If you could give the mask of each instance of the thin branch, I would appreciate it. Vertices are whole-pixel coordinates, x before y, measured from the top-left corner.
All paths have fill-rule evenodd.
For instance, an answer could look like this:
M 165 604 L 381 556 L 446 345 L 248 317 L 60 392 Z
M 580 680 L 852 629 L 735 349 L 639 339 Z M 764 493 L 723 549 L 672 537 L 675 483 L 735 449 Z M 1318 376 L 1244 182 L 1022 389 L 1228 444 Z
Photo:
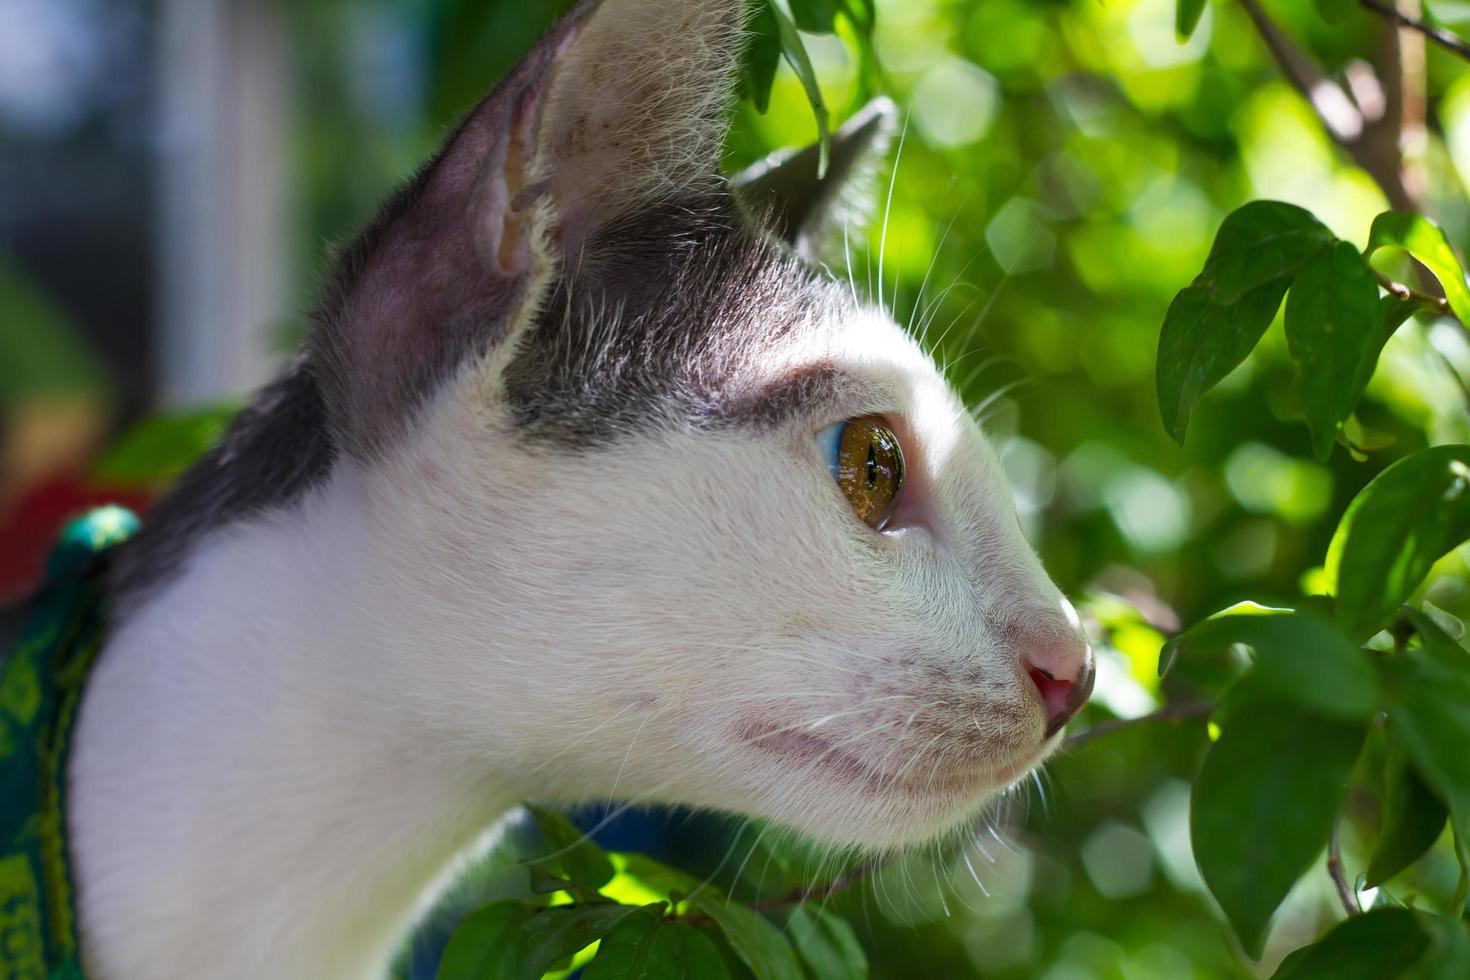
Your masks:
M 750 903 L 748 907 L 757 911 L 766 911 L 798 905 L 814 899 L 823 899 L 834 896 L 879 871 L 888 863 L 888 858 L 876 858 L 833 878 L 825 884 L 802 886 L 783 896 L 763 901 Z
M 1103 736 L 1122 730 L 1159 721 L 1177 722 L 1182 720 L 1207 718 L 1213 711 L 1216 705 L 1212 702 L 1178 702 L 1146 715 L 1134 718 L 1112 720 L 1095 725 L 1066 739 L 1063 745 L 1063 749 L 1071 749 Z
M 1352 887 L 1348 883 L 1342 862 L 1339 844 L 1338 827 L 1334 824 L 1328 847 L 1327 870 L 1335 886 L 1341 903 L 1345 911 L 1350 917 L 1361 914 L 1362 910 L 1358 903 Z
M 1312 58 L 1272 21 L 1257 0 L 1238 0 L 1286 79 L 1314 109 L 1329 136 L 1350 155 L 1356 165 L 1369 174 L 1379 186 L 1394 209 L 1418 210 L 1417 204 L 1404 182 L 1400 169 L 1400 134 L 1392 119 L 1368 120 L 1345 90 L 1325 75 Z
M 1420 33 L 1424 37 L 1461 58 L 1470 61 L 1470 44 L 1452 32 L 1434 26 L 1409 16 L 1398 10 L 1393 5 L 1376 0 L 1359 0 L 1360 6 L 1372 11 L 1401 27 Z
M 1392 279 L 1378 270 L 1373 270 L 1374 277 L 1385 291 L 1400 299 L 1417 303 L 1444 317 L 1459 320 L 1447 299 L 1414 290 L 1407 286 Z

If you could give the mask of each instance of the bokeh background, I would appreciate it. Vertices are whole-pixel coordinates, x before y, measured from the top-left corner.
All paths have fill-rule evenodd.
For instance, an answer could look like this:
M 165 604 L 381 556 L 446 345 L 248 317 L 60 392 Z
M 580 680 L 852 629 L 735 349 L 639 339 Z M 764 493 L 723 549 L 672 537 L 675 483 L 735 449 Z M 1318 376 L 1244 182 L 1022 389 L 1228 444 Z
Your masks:
M 1385 194 L 1335 148 L 1310 106 L 1282 79 L 1238 3 L 1213 3 L 1188 44 L 1175 39 L 1173 0 L 879 0 L 872 63 L 864 69 L 850 37 L 807 37 L 828 101 L 840 118 L 877 90 L 897 98 L 907 118 L 901 160 L 876 189 L 892 203 L 850 241 L 855 280 L 925 335 L 989 428 L 1013 483 L 1027 529 L 1057 581 L 1085 602 L 1102 669 L 1090 723 L 1145 714 L 1161 703 L 1156 654 L 1168 632 L 1240 599 L 1295 601 L 1313 589 L 1337 515 L 1385 459 L 1443 439 L 1466 440 L 1466 336 L 1448 324 L 1411 323 L 1391 341 L 1359 416 L 1381 452 L 1369 465 L 1342 451 L 1316 462 L 1290 392 L 1290 369 L 1279 330 L 1198 409 L 1185 447 L 1173 445 L 1160 425 L 1152 381 L 1158 328 L 1169 299 L 1198 272 L 1220 218 L 1247 199 L 1269 196 L 1309 207 L 1338 234 L 1361 244 Z M 301 337 L 327 250 L 359 224 L 567 4 L 546 0 L 0 0 L 0 598 L 23 594 L 60 519 L 97 498 L 145 506 Z M 1188 785 L 1208 736 L 1198 723 L 1137 727 L 1073 748 L 999 810 L 993 832 L 897 866 L 838 901 L 862 934 L 876 976 L 1150 980 L 1268 975 L 1281 954 L 1317 935 L 1331 919 L 1328 878 L 1310 875 L 1285 907 L 1262 965 L 1242 957 L 1201 886 L 1187 844 Z M 1434 111 L 1405 147 L 1421 200 L 1457 243 L 1470 239 L 1470 80 L 1462 63 L 1420 46 Z M 1264 6 L 1363 105 L 1374 93 L 1362 70 L 1382 42 L 1382 22 L 1362 12 L 1329 28 L 1305 0 L 1276 0 Z M 604 828 L 607 844 L 644 847 L 698 870 L 747 845 L 722 822 L 661 814 Z M 764 116 L 742 103 L 727 151 L 731 169 L 816 135 L 811 109 L 795 77 L 783 66 Z M 1463 614 L 1468 599 L 1451 581 L 1435 601 Z M 1467 5 L 1440 2 L 1434 9 L 1452 27 Z M 1362 843 L 1348 825 L 1343 842 L 1351 862 Z

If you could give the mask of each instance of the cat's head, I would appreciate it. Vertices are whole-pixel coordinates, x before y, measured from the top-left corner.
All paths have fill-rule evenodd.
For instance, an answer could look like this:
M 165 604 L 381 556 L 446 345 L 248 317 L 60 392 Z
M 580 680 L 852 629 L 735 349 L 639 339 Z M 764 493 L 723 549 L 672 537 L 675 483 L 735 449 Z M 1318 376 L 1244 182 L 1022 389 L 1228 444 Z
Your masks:
M 886 314 L 801 260 L 802 240 L 887 119 L 882 108 L 857 119 L 840 138 L 830 174 L 818 181 L 811 153 L 756 175 L 742 204 L 717 167 L 739 57 L 745 5 L 737 0 L 607 0 L 581 4 L 472 112 L 438 156 L 343 256 L 312 347 L 341 464 L 358 478 L 382 560 L 373 564 L 381 601 L 361 613 L 386 634 L 402 633 L 401 692 L 469 773 L 490 749 L 522 793 L 552 799 L 623 798 L 707 806 L 772 818 L 838 843 L 888 847 L 931 837 L 960 822 L 1050 752 L 1091 686 L 1091 657 L 1075 616 L 1025 541 L 992 447 L 928 357 Z

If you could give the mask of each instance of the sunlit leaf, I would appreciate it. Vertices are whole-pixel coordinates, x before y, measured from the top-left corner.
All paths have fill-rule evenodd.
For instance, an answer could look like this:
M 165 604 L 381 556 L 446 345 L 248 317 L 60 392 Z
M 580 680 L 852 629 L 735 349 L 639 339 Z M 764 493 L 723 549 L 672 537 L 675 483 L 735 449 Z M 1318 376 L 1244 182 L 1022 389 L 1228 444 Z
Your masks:
M 739 957 L 752 971 L 758 980 L 803 980 L 803 974 L 791 944 L 782 932 L 756 912 L 707 889 L 690 898 L 691 905 L 718 925 Z
M 1430 940 L 1413 912 L 1402 908 L 1387 908 L 1351 918 L 1341 923 L 1318 942 L 1291 953 L 1273 975 L 1272 980 L 1386 980 L 1404 975 L 1403 971 L 1420 961 L 1430 946 Z
M 1421 451 L 1396 462 L 1370 482 L 1351 503 L 1336 530 L 1325 564 L 1329 587 L 1336 598 L 1336 619 L 1353 637 L 1364 637 L 1383 627 L 1428 573 L 1435 561 L 1470 536 L 1470 446 L 1442 446 Z
M 1444 829 L 1448 812 L 1442 800 L 1428 788 L 1402 753 L 1390 752 L 1385 766 L 1379 839 L 1365 875 L 1367 887 L 1376 887 L 1411 865 L 1432 847 Z
M 1157 392 L 1165 428 L 1176 441 L 1182 443 L 1191 412 L 1198 401 L 1246 358 L 1269 326 L 1294 275 L 1305 262 L 1334 243 L 1333 235 L 1306 210 L 1279 202 L 1257 201 L 1236 210 L 1223 221 L 1203 271 L 1169 306 L 1160 335 L 1156 365 Z
M 785 927 L 801 958 L 806 964 L 815 980 L 861 980 L 869 975 L 866 956 L 856 936 L 847 921 L 831 912 L 810 904 L 801 904 L 793 911 Z
M 220 440 L 240 406 L 231 403 L 191 411 L 162 414 L 146 419 L 123 434 L 112 447 L 95 465 L 91 474 L 92 479 L 102 484 L 156 487 L 169 482 L 191 466 Z
M 1299 877 L 1314 863 L 1326 844 L 1367 730 L 1365 724 L 1331 719 L 1302 711 L 1290 702 L 1256 696 L 1231 709 L 1220 738 L 1212 745 L 1193 789 L 1190 812 L 1191 839 L 1199 870 L 1250 955 L 1259 956 L 1271 915 Z
M 830 118 L 815 71 L 799 33 L 789 17 L 771 0 L 767 0 L 771 14 L 775 19 L 782 52 L 801 83 L 813 110 L 818 130 L 818 179 L 826 174 L 830 147 Z
M 1257 651 L 1251 678 L 1257 689 L 1330 717 L 1364 721 L 1374 712 L 1377 701 L 1376 679 L 1368 656 L 1331 623 L 1312 614 L 1243 603 L 1204 620 L 1168 641 L 1161 659 L 1166 665 L 1181 651 L 1217 651 L 1237 642 Z
M 607 904 L 578 904 L 542 908 L 521 926 L 519 936 L 518 980 L 537 980 L 555 964 L 571 956 L 612 932 L 635 914 L 655 917 L 662 914 L 665 905 L 654 905 L 642 907 Z
M 517 960 L 520 929 L 537 910 L 520 901 L 502 901 L 483 906 L 466 917 L 455 930 L 441 958 L 436 980 L 514 980 L 517 976 Z
M 1322 460 L 1329 457 L 1340 426 L 1349 417 L 1367 385 L 1387 337 L 1378 300 L 1378 286 L 1355 245 L 1341 241 L 1329 249 L 1323 249 L 1302 265 L 1291 285 L 1284 313 L 1285 333 L 1294 367 L 1299 404 L 1305 415 L 1316 455 Z
M 1456 316 L 1464 323 L 1470 324 L 1470 289 L 1467 285 L 1463 266 L 1441 229 L 1424 216 L 1408 212 L 1385 212 L 1374 219 L 1365 255 L 1370 256 L 1379 248 L 1388 247 L 1399 248 L 1409 253 L 1436 276 Z
M 613 877 L 615 872 L 612 862 L 605 853 L 563 815 L 540 807 L 529 805 L 527 806 L 552 852 L 546 863 L 561 868 L 567 878 L 579 884 L 595 889 L 607 884 Z

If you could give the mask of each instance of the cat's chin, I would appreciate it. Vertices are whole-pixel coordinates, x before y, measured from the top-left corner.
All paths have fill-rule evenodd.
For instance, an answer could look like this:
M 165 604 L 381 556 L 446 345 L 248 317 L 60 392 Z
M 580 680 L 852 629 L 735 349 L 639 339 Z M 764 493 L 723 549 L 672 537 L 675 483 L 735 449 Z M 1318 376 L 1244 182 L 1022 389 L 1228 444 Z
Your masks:
M 848 745 L 807 732 L 793 733 L 773 727 L 768 730 L 752 729 L 746 739 L 761 755 L 781 766 L 785 780 L 800 781 L 806 800 L 820 799 L 796 813 L 782 813 L 780 819 L 838 846 L 893 848 L 925 843 L 971 821 L 985 804 L 1026 776 L 1057 748 L 1062 738 L 1058 734 L 1010 753 L 1001 761 L 910 760 L 898 765 L 882 766 L 882 752 L 860 744 Z

